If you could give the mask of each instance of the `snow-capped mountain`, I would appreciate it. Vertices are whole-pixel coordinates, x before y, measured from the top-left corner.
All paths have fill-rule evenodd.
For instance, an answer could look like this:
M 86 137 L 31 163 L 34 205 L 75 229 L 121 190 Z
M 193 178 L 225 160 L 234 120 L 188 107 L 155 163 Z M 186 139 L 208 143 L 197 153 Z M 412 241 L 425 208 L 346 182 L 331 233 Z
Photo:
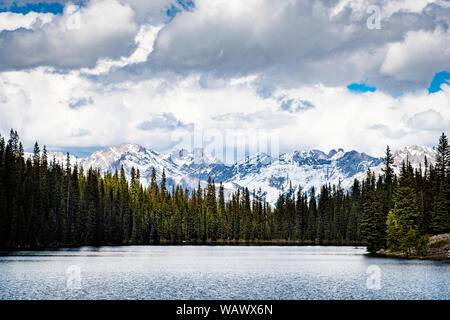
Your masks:
M 248 158 L 235 164 L 232 168 L 233 175 L 228 181 L 239 187 L 247 187 L 251 190 L 257 190 L 261 189 L 263 195 L 269 203 L 275 203 L 280 192 L 295 190 L 301 185 L 302 190 L 309 191 L 314 187 L 318 190 L 323 184 L 328 183 L 337 185 L 340 183 L 345 190 L 352 185 L 354 178 L 362 178 L 368 168 L 380 165 L 383 160 L 379 158 L 375 158 L 356 151 L 345 152 L 341 149 L 337 150 L 332 150 L 327 154 L 319 150 L 303 151 L 297 151 L 282 154 L 276 159 L 270 157 L 264 154 L 259 154 Z
M 90 167 L 97 168 L 102 172 L 120 170 L 122 165 L 129 178 L 132 166 L 140 170 L 141 184 L 148 185 L 150 181 L 153 167 L 156 171 L 159 181 L 165 168 L 168 186 L 179 184 L 191 190 L 197 187 L 199 182 L 204 187 L 209 177 L 217 184 L 223 182 L 227 194 L 238 188 L 248 188 L 252 191 L 262 190 L 259 195 L 266 198 L 269 203 L 274 204 L 280 193 L 295 190 L 300 186 L 305 191 L 310 191 L 314 186 L 318 193 L 323 184 L 340 185 L 345 189 L 350 188 L 355 178 L 363 179 L 368 168 L 380 175 L 383 164 L 383 159 L 374 157 L 353 150 L 346 152 L 342 149 L 332 150 L 328 153 L 319 150 L 297 151 L 281 154 L 277 159 L 264 153 L 257 153 L 231 165 L 224 164 L 210 155 L 202 149 L 196 149 L 192 152 L 185 150 L 175 150 L 169 153 L 159 153 L 136 144 L 124 143 L 119 146 L 98 151 L 86 158 L 76 158 L 71 155 L 70 160 L 72 164 L 77 163 L 86 169 Z M 435 163 L 436 151 L 432 148 L 421 146 L 408 146 L 398 150 L 393 154 L 395 173 L 399 172 L 402 162 L 408 160 L 416 168 L 423 164 L 426 156 L 428 163 Z M 66 163 L 66 155 L 58 152 L 48 154 L 49 160 L 53 158 L 62 163 Z
M 180 173 L 177 165 L 167 159 L 164 155 L 136 144 L 124 143 L 117 147 L 111 147 L 107 149 L 95 152 L 87 158 L 79 159 L 78 163 L 85 168 L 99 168 L 101 172 L 120 170 L 122 164 L 128 177 L 130 175 L 132 167 L 140 171 L 141 183 L 145 185 L 149 184 L 151 177 L 152 168 L 155 168 L 157 174 L 157 178 L 161 179 L 162 172 L 164 167 L 170 184 L 181 179 Z
M 402 163 L 408 161 L 414 169 L 424 168 L 425 158 L 428 164 L 435 164 L 437 151 L 436 153 L 436 149 L 425 146 L 413 145 L 411 146 L 405 146 L 399 149 L 393 153 L 394 162 L 392 166 L 395 174 L 399 175 L 402 165 Z M 378 166 L 371 169 L 376 175 L 381 174 L 382 170 L 383 164 Z

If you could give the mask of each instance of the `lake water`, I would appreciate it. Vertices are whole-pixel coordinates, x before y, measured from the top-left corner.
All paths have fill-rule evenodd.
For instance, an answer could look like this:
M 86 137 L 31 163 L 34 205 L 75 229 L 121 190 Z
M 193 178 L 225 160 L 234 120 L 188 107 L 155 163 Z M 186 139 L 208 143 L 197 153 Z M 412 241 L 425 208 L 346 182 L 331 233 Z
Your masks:
M 128 246 L 123 247 L 89 247 L 36 252 L 20 251 L 3 253 L 0 257 L 0 299 L 292 299 L 450 299 L 450 263 L 442 261 L 390 259 L 368 257 L 364 247 L 288 246 Z

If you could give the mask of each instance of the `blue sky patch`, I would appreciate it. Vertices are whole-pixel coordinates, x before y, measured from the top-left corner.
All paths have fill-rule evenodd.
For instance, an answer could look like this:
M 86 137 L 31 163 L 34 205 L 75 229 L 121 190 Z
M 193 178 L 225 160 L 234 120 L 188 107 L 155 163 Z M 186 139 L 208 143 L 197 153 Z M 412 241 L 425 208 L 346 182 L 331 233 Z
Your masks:
M 374 92 L 376 91 L 376 87 L 372 87 L 367 85 L 364 83 L 353 83 L 347 86 L 347 87 L 351 92 L 358 93 L 370 92 Z
M 59 3 L 50 3 L 46 2 L 38 3 L 28 3 L 23 5 L 19 5 L 15 2 L 9 7 L 5 6 L 4 2 L 0 0 L 0 12 L 10 12 L 23 14 L 27 14 L 30 12 L 48 13 L 57 14 L 62 14 L 64 9 L 63 5 Z
M 450 85 L 450 82 L 447 80 L 450 80 L 450 72 L 445 71 L 441 71 L 443 72 L 436 73 L 428 89 L 429 94 L 430 93 L 434 93 L 442 90 L 441 87 L 442 84 L 445 84 Z
M 175 17 L 178 13 L 184 10 L 188 11 L 194 8 L 195 6 L 194 2 L 190 0 L 177 0 L 176 3 L 177 4 L 172 4 L 169 9 L 167 9 L 166 13 L 169 18 L 171 19 Z

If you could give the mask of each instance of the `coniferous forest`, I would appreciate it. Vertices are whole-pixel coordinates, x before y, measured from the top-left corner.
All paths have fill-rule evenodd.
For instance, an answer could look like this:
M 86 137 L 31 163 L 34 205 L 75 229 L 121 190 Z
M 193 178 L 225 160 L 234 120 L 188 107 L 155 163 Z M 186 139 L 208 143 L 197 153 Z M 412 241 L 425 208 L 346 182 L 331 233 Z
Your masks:
M 190 191 L 177 186 L 167 190 L 164 171 L 158 184 L 154 168 L 150 185 L 146 189 L 140 184 L 140 170 L 131 169 L 131 179 L 127 181 L 124 169 L 102 174 L 95 168 L 85 169 L 69 162 L 68 156 L 66 163 L 58 163 L 54 158 L 49 160 L 45 146 L 41 150 L 37 142 L 32 157 L 26 158 L 17 131 L 11 130 L 9 140 L 0 136 L 0 249 L 40 248 L 65 246 L 179 243 L 262 243 L 288 241 L 292 243 L 329 244 L 364 244 L 371 253 L 383 248 L 407 253 L 420 251 L 426 246 L 428 235 L 450 232 L 450 149 L 444 132 L 438 142 L 436 164 L 432 165 L 426 158 L 419 169 L 413 169 L 409 162 L 403 163 L 399 176 L 394 174 L 391 150 L 386 149 L 383 173 L 378 176 L 369 171 L 363 181 L 355 180 L 351 189 L 345 192 L 340 186 L 325 185 L 319 190 L 288 192 L 281 194 L 274 208 L 258 197 L 255 190 L 236 190 L 229 199 L 225 199 L 222 183 L 217 189 L 214 181 L 209 180 L 207 187 Z

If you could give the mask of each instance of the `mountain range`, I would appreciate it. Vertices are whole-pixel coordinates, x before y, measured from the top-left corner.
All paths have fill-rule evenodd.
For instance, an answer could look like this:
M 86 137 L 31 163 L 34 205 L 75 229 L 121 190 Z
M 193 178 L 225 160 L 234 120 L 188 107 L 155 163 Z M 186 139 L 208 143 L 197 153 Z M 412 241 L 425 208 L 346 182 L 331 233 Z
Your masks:
M 257 153 L 233 164 L 224 164 L 200 148 L 190 152 L 183 149 L 165 153 L 160 153 L 136 144 L 124 143 L 119 146 L 97 151 L 85 158 L 69 157 L 72 165 L 76 163 L 86 169 L 90 167 L 97 168 L 102 172 L 120 170 L 122 164 L 128 178 L 133 166 L 140 171 L 141 183 L 145 186 L 149 185 L 152 169 L 156 168 L 157 180 L 161 179 L 163 169 L 165 169 L 168 187 L 178 184 L 190 190 L 197 188 L 199 182 L 204 188 L 209 177 L 217 184 L 224 183 L 226 196 L 238 188 L 248 187 L 250 191 L 256 190 L 258 197 L 265 198 L 270 204 L 275 204 L 280 193 L 291 190 L 295 191 L 300 185 L 304 191 L 310 191 L 313 186 L 318 190 L 325 183 L 339 185 L 347 191 L 351 186 L 355 178 L 363 179 L 369 167 L 377 174 L 381 174 L 384 163 L 382 158 L 374 157 L 354 150 L 346 152 L 342 149 L 332 150 L 327 153 L 319 150 L 297 151 L 282 154 L 275 158 L 263 153 Z M 413 145 L 401 148 L 394 152 L 394 171 L 398 174 L 403 160 L 408 159 L 415 168 L 423 165 L 426 156 L 429 163 L 435 163 L 436 149 L 424 146 Z M 62 152 L 50 152 L 49 158 L 54 158 L 60 162 L 65 163 L 66 157 Z

